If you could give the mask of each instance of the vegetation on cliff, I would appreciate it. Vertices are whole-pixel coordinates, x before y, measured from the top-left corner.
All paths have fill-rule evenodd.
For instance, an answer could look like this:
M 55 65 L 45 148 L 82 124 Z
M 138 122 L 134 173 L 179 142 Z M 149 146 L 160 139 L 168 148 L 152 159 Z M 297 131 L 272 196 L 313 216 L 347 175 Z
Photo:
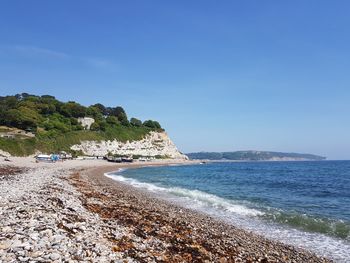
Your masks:
M 37 150 L 44 152 L 53 152 L 63 150 L 70 151 L 70 146 L 78 144 L 83 140 L 111 140 L 116 139 L 122 141 L 143 139 L 142 138 L 151 131 L 162 131 L 161 125 L 157 121 L 147 120 L 143 122 L 139 119 L 133 118 L 129 120 L 125 111 L 122 107 L 107 107 L 99 103 L 86 107 L 74 101 L 62 102 L 49 95 L 38 96 L 24 93 L 11 96 L 0 97 L 0 125 L 14 129 L 20 129 L 36 136 L 26 136 L 25 132 L 22 136 L 13 136 L 5 138 L 0 138 L 0 149 L 8 152 L 14 155 L 27 155 L 32 154 Z M 85 130 L 83 126 L 79 123 L 78 118 L 91 117 L 95 121 L 91 126 L 89 130 Z M 10 131 L 2 130 L 4 135 Z

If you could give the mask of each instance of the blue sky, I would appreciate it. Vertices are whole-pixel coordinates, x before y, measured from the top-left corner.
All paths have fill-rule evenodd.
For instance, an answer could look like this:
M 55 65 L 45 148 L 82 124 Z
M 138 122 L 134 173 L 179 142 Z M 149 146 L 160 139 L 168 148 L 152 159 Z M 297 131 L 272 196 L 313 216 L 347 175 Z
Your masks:
M 338 0 L 334 1 L 309 0 L 277 1 L 262 0 L 238 1 L 155 1 L 27 1 L 5 0 L 0 2 L 0 81 L 1 95 L 25 92 L 37 94 L 51 94 L 62 100 L 74 100 L 85 105 L 100 102 L 109 106 L 123 105 L 130 117 L 159 120 L 180 149 L 185 152 L 196 151 L 265 150 L 303 152 L 325 155 L 331 159 L 350 159 L 350 17 L 348 13 L 350 2 Z

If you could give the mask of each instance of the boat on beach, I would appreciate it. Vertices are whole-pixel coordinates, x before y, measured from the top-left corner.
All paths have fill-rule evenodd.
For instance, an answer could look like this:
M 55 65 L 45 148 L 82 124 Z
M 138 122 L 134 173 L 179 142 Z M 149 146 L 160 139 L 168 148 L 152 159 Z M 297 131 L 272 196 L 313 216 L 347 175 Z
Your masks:
M 44 154 L 40 154 L 35 157 L 37 163 L 38 162 L 55 162 L 59 160 L 60 160 L 60 159 L 59 155 L 55 154 L 48 155 Z
M 118 157 L 107 157 L 107 161 L 109 162 L 113 162 L 120 163 L 122 162 L 122 158 Z
M 133 162 L 133 158 L 131 157 L 125 157 L 121 158 L 122 162 Z

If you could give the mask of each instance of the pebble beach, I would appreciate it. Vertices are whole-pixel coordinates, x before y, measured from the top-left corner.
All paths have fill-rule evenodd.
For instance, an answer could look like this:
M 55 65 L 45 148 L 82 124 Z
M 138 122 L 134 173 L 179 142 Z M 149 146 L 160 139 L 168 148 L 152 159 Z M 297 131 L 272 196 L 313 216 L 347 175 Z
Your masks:
M 103 174 L 124 167 L 133 167 L 149 165 L 168 165 L 175 161 L 134 164 L 113 164 L 100 160 L 78 161 L 70 161 L 55 163 L 36 163 L 30 158 L 13 158 L 10 162 L 0 161 L 0 262 L 332 262 L 327 259 L 318 257 L 309 252 L 266 239 L 210 217 L 178 206 L 160 199 L 153 194 L 113 180 Z

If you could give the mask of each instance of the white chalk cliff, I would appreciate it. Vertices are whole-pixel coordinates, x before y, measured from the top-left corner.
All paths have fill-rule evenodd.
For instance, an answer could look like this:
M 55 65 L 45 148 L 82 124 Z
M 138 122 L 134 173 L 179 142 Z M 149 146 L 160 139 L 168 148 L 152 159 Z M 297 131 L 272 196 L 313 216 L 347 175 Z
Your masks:
M 84 154 L 92 156 L 104 156 L 109 153 L 128 156 L 131 155 L 138 155 L 150 157 L 154 157 L 158 155 L 162 156 L 166 156 L 173 159 L 188 159 L 188 157 L 180 152 L 165 132 L 151 132 L 142 139 L 143 140 L 122 142 L 115 140 L 109 141 L 82 141 L 81 144 L 73 145 L 70 149 L 77 151 L 82 151 Z

